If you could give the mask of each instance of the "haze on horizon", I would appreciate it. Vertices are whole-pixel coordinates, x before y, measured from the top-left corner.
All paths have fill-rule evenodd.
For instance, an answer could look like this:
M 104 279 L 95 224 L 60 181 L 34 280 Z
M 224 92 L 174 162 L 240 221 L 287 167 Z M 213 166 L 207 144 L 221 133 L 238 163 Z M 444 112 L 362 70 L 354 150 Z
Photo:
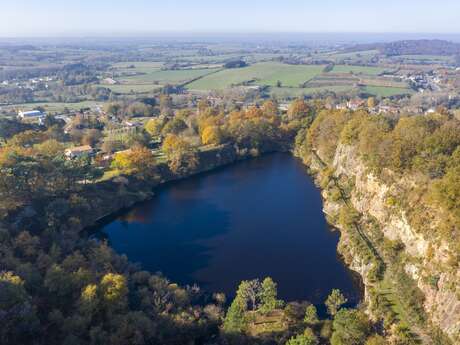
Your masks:
M 325 32 L 338 33 L 343 32 L 388 33 L 460 33 L 460 22 L 457 17 L 460 12 L 460 1 L 456 0 L 392 0 L 371 2 L 364 0 L 324 0 L 320 2 L 308 0 L 286 0 L 282 2 L 273 0 L 256 0 L 248 1 L 238 0 L 217 2 L 209 0 L 188 1 L 184 0 L 160 1 L 136 0 L 81 0 L 77 1 L 41 0 L 14 0 L 2 4 L 0 14 L 0 37 L 19 37 L 97 35 L 128 35 L 175 32 L 187 33 L 198 32 L 216 33 L 271 32 L 308 32 L 312 33 Z

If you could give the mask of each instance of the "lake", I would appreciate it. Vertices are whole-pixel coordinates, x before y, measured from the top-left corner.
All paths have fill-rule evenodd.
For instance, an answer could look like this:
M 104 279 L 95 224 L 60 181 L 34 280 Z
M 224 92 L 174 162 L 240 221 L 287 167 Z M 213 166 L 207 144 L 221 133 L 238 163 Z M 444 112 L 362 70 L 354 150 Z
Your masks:
M 157 188 L 155 197 L 150 201 L 140 204 L 102 227 L 103 235 L 107 236 L 111 245 L 119 254 L 126 254 L 131 261 L 140 263 L 143 269 L 153 272 L 160 271 L 172 281 L 182 284 L 198 284 L 209 292 L 221 291 L 232 297 L 241 280 L 271 276 L 278 284 L 279 296 L 287 301 L 306 300 L 316 304 L 322 303 L 333 288 L 340 288 L 352 304 L 357 304 L 362 296 L 358 278 L 347 269 L 336 253 L 340 233 L 331 231 L 327 224 L 323 213 L 320 193 L 302 163 L 289 154 L 277 153 L 241 162 L 179 181 L 169 183 Z

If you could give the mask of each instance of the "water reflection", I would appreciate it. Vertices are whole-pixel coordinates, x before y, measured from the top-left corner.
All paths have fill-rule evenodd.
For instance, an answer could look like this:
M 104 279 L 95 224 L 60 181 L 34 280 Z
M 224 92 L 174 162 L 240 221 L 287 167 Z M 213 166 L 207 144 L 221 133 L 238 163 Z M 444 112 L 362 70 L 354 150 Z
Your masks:
M 322 204 L 319 192 L 299 162 L 287 154 L 276 154 L 243 162 L 202 175 L 164 186 L 157 190 L 153 200 L 138 206 L 103 228 L 113 246 L 118 252 L 127 254 L 131 261 L 140 262 L 143 268 L 153 272 L 161 271 L 172 280 L 183 284 L 196 282 L 212 291 L 223 291 L 231 296 L 240 280 L 258 277 L 271 276 L 278 282 L 281 297 L 288 300 L 307 299 L 315 303 L 321 303 L 332 288 L 341 288 L 353 304 L 357 302 L 360 296 L 359 290 L 354 283 L 351 274 L 337 257 L 336 250 L 339 234 L 329 231 L 322 212 Z

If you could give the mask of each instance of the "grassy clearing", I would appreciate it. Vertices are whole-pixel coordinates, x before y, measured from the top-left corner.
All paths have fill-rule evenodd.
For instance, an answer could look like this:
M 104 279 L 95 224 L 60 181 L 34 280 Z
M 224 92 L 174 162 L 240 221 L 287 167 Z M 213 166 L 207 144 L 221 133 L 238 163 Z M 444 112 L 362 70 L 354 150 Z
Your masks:
M 362 91 L 379 97 L 388 97 L 400 95 L 411 94 L 414 92 L 411 89 L 399 87 L 395 87 L 375 86 L 366 86 L 362 88 Z
M 233 85 L 238 85 L 248 81 L 258 85 L 262 85 L 275 86 L 279 80 L 283 86 L 289 86 L 296 87 L 320 74 L 323 68 L 322 66 L 313 66 L 289 65 L 273 62 L 262 62 L 244 68 L 234 69 L 228 69 L 205 77 L 188 85 L 188 88 L 192 90 L 219 90 L 231 87 Z
M 252 336 L 261 336 L 265 334 L 276 333 L 280 333 L 287 330 L 287 324 L 283 320 L 283 315 L 284 315 L 282 310 L 275 310 L 267 315 L 263 315 L 255 313 L 248 312 L 248 316 L 251 321 L 249 325 L 248 333 Z
M 335 65 L 332 71 L 330 72 L 335 73 L 349 73 L 358 74 L 377 75 L 382 73 L 386 70 L 384 68 L 376 67 L 361 66 L 341 65 Z

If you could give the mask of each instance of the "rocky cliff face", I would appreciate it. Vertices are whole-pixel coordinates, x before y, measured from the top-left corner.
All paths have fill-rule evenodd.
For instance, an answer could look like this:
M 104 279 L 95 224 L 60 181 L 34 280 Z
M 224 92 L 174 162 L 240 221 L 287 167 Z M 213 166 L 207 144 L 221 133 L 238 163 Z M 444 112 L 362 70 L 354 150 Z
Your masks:
M 424 307 L 430 320 L 455 341 L 460 341 L 460 302 L 459 298 L 460 272 L 458 268 L 449 267 L 448 262 L 450 249 L 447 243 L 425 236 L 430 231 L 418 231 L 416 226 L 412 225 L 408 216 L 410 204 L 395 206 L 393 201 L 404 197 L 414 185 L 414 180 L 409 177 L 398 177 L 388 172 L 389 178 L 384 181 L 368 170 L 351 146 L 339 145 L 332 166 L 335 178 L 346 178 L 354 181 L 354 185 L 350 192 L 350 201 L 354 208 L 364 216 L 371 217 L 378 222 L 379 228 L 386 239 L 402 242 L 407 259 L 404 264 L 404 270 L 416 283 L 425 296 Z M 365 285 L 368 285 L 366 277 L 370 267 L 348 243 L 348 236 L 344 231 L 339 246 L 339 251 L 343 254 L 348 265 L 363 276 Z M 324 206 L 326 214 L 337 214 L 338 204 L 332 200 L 328 193 L 324 192 L 325 201 Z M 422 226 L 427 230 L 433 229 L 434 234 L 436 229 L 436 217 L 432 218 Z M 426 213 L 436 213 L 426 205 Z

